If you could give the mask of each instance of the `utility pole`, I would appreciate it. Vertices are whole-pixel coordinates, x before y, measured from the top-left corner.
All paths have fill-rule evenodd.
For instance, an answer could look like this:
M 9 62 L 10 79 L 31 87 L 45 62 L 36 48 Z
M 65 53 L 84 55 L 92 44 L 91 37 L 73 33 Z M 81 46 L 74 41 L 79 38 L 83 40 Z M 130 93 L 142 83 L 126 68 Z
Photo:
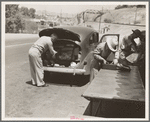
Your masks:
M 100 15 L 99 24 L 99 33 L 100 31 L 101 21 L 101 17 Z
M 85 27 L 85 12 L 83 12 L 83 21 Z
M 99 33 L 100 33 L 101 21 L 101 16 L 103 15 L 100 15 L 99 24 Z M 102 8 L 102 13 L 103 11 L 103 6 Z
M 61 8 L 60 17 L 60 23 L 62 23 L 62 10 Z
M 136 24 L 136 20 L 137 14 L 137 6 L 135 12 L 135 17 L 134 24 Z

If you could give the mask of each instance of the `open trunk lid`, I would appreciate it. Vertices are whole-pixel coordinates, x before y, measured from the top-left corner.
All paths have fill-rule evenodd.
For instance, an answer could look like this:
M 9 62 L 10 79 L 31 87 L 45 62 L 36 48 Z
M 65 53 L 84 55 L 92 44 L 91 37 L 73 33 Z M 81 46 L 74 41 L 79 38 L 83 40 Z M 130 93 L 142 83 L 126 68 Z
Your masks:
M 75 41 L 79 41 L 80 43 L 80 36 L 77 34 L 73 32 L 66 29 L 60 28 L 47 28 L 49 29 L 45 29 L 39 32 L 39 36 L 41 37 L 42 36 L 49 36 L 54 33 L 58 36 L 59 39 L 69 39 Z

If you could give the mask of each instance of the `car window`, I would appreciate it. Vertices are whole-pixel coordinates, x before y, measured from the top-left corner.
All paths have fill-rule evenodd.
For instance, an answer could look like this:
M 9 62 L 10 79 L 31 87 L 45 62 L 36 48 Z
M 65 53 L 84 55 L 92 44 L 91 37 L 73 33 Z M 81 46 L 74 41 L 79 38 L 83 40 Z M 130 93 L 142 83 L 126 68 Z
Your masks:
M 108 35 L 104 36 L 101 38 L 100 43 L 105 42 L 108 40 L 113 38 L 119 41 L 118 36 L 116 35 Z
M 106 42 L 107 40 L 114 39 L 118 41 L 119 43 L 119 36 L 117 35 L 105 35 L 107 36 L 103 36 L 100 41 L 101 42 Z M 118 49 L 118 46 L 117 47 Z
M 93 35 L 94 41 L 94 43 L 97 43 L 98 41 L 98 33 L 94 33 Z
M 94 43 L 94 35 L 92 34 L 89 39 L 89 43 L 90 45 Z
M 97 43 L 98 41 L 98 33 L 93 33 L 95 34 L 92 34 L 89 40 L 89 44 Z

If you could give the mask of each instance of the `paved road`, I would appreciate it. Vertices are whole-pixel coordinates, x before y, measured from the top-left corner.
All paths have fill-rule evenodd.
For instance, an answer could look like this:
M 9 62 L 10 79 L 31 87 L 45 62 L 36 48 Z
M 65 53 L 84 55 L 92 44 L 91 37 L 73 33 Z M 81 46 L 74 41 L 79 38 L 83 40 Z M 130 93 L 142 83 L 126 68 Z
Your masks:
M 11 35 L 12 36 L 8 35 L 10 34 L 6 35 L 5 58 L 5 116 L 8 117 L 31 117 L 38 118 L 36 117 L 58 118 L 64 118 L 73 113 L 74 114 L 83 114 L 88 104 L 90 102 L 81 97 L 81 95 L 84 91 L 86 89 L 87 85 L 80 87 L 75 86 L 73 87 L 68 86 L 70 85 L 60 84 L 53 84 L 49 82 L 50 86 L 48 87 L 42 88 L 36 87 L 31 85 L 30 78 L 30 74 L 28 58 L 28 51 L 32 44 L 36 41 L 38 37 L 37 35 L 33 35 L 31 39 L 30 40 L 31 35 L 21 35 L 23 36 L 17 35 Z

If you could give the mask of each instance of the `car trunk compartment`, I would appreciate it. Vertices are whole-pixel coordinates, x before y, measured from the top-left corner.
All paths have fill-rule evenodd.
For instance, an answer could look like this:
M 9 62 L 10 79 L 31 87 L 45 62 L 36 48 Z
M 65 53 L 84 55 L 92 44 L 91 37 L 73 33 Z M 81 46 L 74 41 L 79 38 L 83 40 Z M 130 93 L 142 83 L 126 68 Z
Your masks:
M 56 57 L 54 61 L 55 64 L 62 65 L 66 67 L 69 67 L 71 63 L 72 62 L 76 62 L 77 64 L 77 60 L 79 63 L 78 56 L 81 50 L 80 46 L 74 41 L 73 40 L 65 39 L 60 39 L 58 40 L 53 44 L 54 48 L 55 51 L 57 52 Z M 50 52 L 45 52 L 47 53 L 44 59 L 44 60 L 48 60 L 49 63 L 52 59 L 53 58 L 47 58 L 52 56 L 49 55 L 51 54 L 47 54 Z

